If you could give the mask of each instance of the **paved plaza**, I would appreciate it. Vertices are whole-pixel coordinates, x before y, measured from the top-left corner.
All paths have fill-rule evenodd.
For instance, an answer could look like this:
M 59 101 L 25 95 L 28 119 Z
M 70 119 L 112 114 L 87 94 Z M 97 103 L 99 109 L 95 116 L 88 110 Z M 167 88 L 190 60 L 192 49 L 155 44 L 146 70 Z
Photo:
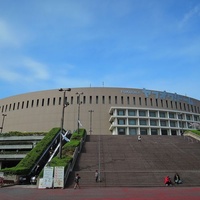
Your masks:
M 42 189 L 23 187 L 15 186 L 10 187 L 5 187 L 0 189 L 1 200 L 68 200 L 66 199 L 73 200 L 131 200 L 200 200 L 200 187 L 161 187 L 159 188 L 155 187 L 147 188 L 133 187 L 129 188 L 125 187 L 113 188 L 84 188 L 73 190 L 75 189 Z

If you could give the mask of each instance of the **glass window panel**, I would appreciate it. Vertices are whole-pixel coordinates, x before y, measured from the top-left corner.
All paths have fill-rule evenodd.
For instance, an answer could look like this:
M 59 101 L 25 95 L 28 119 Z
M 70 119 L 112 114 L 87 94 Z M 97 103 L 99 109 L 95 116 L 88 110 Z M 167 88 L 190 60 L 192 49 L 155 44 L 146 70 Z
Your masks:
M 128 115 L 131 116 L 136 116 L 136 110 L 128 110 Z
M 140 125 L 147 125 L 147 120 L 145 119 L 140 119 Z
M 129 119 L 129 125 L 136 125 L 136 119 Z
M 175 114 L 171 112 L 169 114 L 169 118 L 175 118 Z
M 150 117 L 156 117 L 156 111 L 150 111 L 149 113 Z
M 129 128 L 129 135 L 137 135 L 137 129 L 135 128 Z
M 146 111 L 142 110 L 139 111 L 139 116 L 146 116 Z
M 164 112 L 160 111 L 159 114 L 161 118 L 166 118 L 166 112 Z
M 118 119 L 118 125 L 125 125 L 125 119 Z
M 157 126 L 157 120 L 152 120 L 151 118 L 150 123 L 150 125 L 153 126 Z
M 170 121 L 170 127 L 176 127 L 176 125 L 175 121 Z
M 120 116 L 124 116 L 125 114 L 125 110 L 117 110 L 117 114 Z

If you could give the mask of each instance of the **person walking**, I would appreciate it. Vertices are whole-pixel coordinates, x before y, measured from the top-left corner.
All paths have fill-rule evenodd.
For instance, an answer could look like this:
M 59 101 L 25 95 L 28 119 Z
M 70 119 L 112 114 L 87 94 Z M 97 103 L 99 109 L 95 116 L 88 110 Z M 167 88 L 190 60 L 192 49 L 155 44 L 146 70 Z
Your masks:
M 74 188 L 75 189 L 78 187 L 80 189 L 79 181 L 81 177 L 80 177 L 78 173 L 77 173 L 75 177 L 75 181 L 74 179 L 75 183 Z
M 98 182 L 99 174 L 97 169 L 95 172 L 95 181 Z

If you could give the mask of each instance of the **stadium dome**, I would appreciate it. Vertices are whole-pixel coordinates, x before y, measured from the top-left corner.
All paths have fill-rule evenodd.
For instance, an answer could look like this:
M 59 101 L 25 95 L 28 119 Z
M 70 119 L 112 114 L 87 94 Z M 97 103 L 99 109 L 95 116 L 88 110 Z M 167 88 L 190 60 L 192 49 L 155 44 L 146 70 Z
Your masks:
M 1 130 L 3 132 L 15 131 L 26 132 L 49 131 L 52 127 L 61 127 L 62 118 L 64 115 L 63 124 L 64 129 L 73 131 L 79 128 L 85 128 L 89 134 L 100 135 L 152 135 L 179 135 L 186 130 L 191 129 L 198 129 L 200 121 L 200 101 L 196 99 L 174 93 L 169 93 L 165 91 L 158 91 L 145 89 L 127 88 L 95 87 L 89 87 L 87 88 L 73 88 L 69 91 L 64 88 L 61 90 L 57 89 L 33 92 L 0 99 L 0 109 L 2 121 Z

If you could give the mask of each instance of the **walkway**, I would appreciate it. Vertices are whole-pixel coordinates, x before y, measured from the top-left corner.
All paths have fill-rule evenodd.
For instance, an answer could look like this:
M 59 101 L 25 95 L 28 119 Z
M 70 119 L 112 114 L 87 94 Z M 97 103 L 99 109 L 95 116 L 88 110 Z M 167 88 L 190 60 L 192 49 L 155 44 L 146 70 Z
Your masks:
M 75 189 L 77 190 L 71 189 L 50 189 L 22 188 L 18 186 L 13 186 L 15 187 L 0 188 L 1 199 L 4 200 L 63 200 L 110 200 L 167 200 L 200 200 L 200 187 L 191 188 L 193 187 L 172 187 L 150 188 L 129 188 L 125 187 L 115 188 L 89 188 Z

